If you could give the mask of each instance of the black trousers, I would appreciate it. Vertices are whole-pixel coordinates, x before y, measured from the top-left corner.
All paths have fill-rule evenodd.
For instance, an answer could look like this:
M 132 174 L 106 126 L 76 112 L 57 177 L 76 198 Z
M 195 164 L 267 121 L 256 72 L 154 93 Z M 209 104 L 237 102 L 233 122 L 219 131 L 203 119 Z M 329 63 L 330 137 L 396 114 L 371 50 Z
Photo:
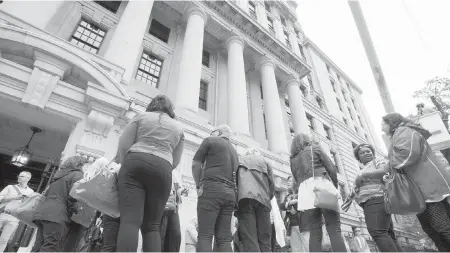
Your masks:
M 64 223 L 58 223 L 49 221 L 41 220 L 34 221 L 38 227 L 35 244 L 32 248 L 31 252 L 56 252 L 61 251 L 62 242 L 66 234 L 68 229 L 68 225 Z
M 119 208 L 120 212 L 120 226 L 117 241 L 117 252 L 136 252 L 138 245 L 138 234 L 140 228 L 142 235 L 144 252 L 161 252 L 161 239 L 159 229 L 165 206 L 170 194 L 172 179 L 172 165 L 167 161 L 159 157 L 145 153 L 129 153 L 125 158 L 118 175 Z
M 79 224 L 72 221 L 69 225 L 67 230 L 67 234 L 62 244 L 61 251 L 64 252 L 79 252 L 78 248 L 79 249 L 82 248 L 86 242 L 84 242 L 83 238 L 87 230 L 88 229 Z
M 219 252 L 232 252 L 231 241 L 232 241 L 231 226 L 232 215 L 235 207 L 235 198 L 229 199 L 214 197 L 207 197 L 202 195 L 198 199 L 197 207 L 198 223 L 198 233 L 197 252 L 212 252 L 212 242 L 214 236 L 214 251 Z
M 390 215 L 385 210 L 385 205 L 383 197 L 376 197 L 368 200 L 361 205 L 364 211 L 366 225 L 369 233 L 374 240 L 378 247 L 381 252 L 403 252 L 402 248 L 398 243 L 394 231 L 393 223 Z
M 322 252 L 322 240 L 323 236 L 322 229 L 322 215 L 324 216 L 326 228 L 329 235 L 332 248 L 334 252 L 345 252 L 347 251 L 341 231 L 340 213 L 332 210 L 315 208 L 315 209 L 305 211 L 302 215 L 302 218 L 306 218 L 309 222 L 309 227 L 310 233 L 309 244 L 310 242 L 309 248 L 310 252 Z
M 166 211 L 163 216 L 160 227 L 161 243 L 161 252 L 179 252 L 181 243 L 181 231 L 180 224 L 179 215 L 177 211 Z
M 271 252 L 271 234 L 272 230 L 270 220 L 270 209 L 256 200 L 247 198 L 239 200 L 238 218 L 239 220 L 238 232 L 245 252 Z
M 116 252 L 117 246 L 117 240 L 120 224 L 120 218 L 115 218 L 108 216 L 104 214 L 103 217 L 103 244 L 101 250 L 101 252 Z
M 417 216 L 424 232 L 432 239 L 439 251 L 444 252 L 450 252 L 450 207 L 446 199 L 442 200 L 444 201 L 433 203 L 426 203 L 426 210 L 422 213 Z

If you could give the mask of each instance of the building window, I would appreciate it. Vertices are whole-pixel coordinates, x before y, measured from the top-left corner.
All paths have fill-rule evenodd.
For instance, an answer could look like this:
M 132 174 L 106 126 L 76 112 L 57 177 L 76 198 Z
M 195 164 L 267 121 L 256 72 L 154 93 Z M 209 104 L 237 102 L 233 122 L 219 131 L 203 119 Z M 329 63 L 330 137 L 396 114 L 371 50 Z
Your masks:
M 356 104 L 354 99 L 352 97 L 351 99 L 352 103 L 354 108 L 355 108 L 356 111 L 357 109 Z
M 364 134 L 366 140 L 370 140 L 368 138 L 368 135 L 366 134 Z
M 354 127 L 356 133 L 359 133 L 358 129 L 355 125 Z
M 345 101 L 348 102 L 347 99 L 346 92 L 342 90 L 342 95 Z
M 300 43 L 298 44 L 301 56 L 301 57 L 305 58 L 304 50 L 302 45 Z
M 104 8 L 112 12 L 113 13 L 117 13 L 119 7 L 121 3 L 121 1 L 93 1 L 98 4 Z
M 358 115 L 358 120 L 361 127 L 364 128 L 363 124 L 362 123 L 361 117 Z
M 336 98 L 337 103 L 338 103 L 339 108 L 343 113 L 342 105 L 341 104 L 341 100 L 340 102 L 339 98 Z
M 290 105 L 288 99 L 285 99 L 285 109 L 288 115 L 290 116 L 291 114 Z
M 256 6 L 254 2 L 253 1 L 249 1 L 249 12 L 251 16 L 255 19 L 257 18 L 256 10 Z
M 300 88 L 303 98 L 304 97 L 308 96 L 307 95 L 307 90 L 305 86 L 301 85 Z
M 293 128 L 291 125 L 290 130 L 290 135 L 293 137 L 295 137 L 295 133 Z M 292 124 L 291 122 L 290 124 Z
M 300 39 L 300 32 L 296 29 L 294 27 L 294 32 L 295 34 L 298 39 L 299 41 Z
M 170 29 L 157 21 L 154 18 L 151 23 L 150 29 L 149 33 L 167 44 L 169 37 L 170 33 Z
M 326 68 L 329 74 L 331 75 L 331 71 L 330 67 L 326 64 Z
M 280 20 L 283 27 L 286 27 L 286 21 L 284 17 L 280 17 Z
M 209 68 L 210 64 L 210 53 L 204 50 L 202 54 L 202 65 L 203 65 Z
M 87 51 L 95 54 L 97 53 L 106 34 L 106 30 L 104 30 L 92 23 L 90 23 L 84 20 L 81 20 L 77 28 L 71 38 L 71 43 Z
M 342 77 L 341 79 L 340 75 L 337 75 L 338 82 L 341 84 L 342 84 Z
M 347 107 L 349 114 L 351 119 L 354 120 L 353 114 L 352 113 L 350 107 Z
M 271 8 L 269 4 L 265 1 L 264 2 L 264 6 L 267 13 L 270 13 L 271 12 Z
M 289 47 L 291 47 L 291 45 L 289 37 L 289 33 L 285 30 L 283 32 L 285 40 L 286 45 Z
M 316 97 L 316 101 L 318 106 L 322 109 L 323 109 L 323 102 L 321 98 L 320 97 Z
M 137 72 L 136 79 L 137 79 L 144 82 L 149 84 L 153 87 L 158 88 L 158 84 L 163 61 L 159 59 L 153 55 L 143 52 L 139 66 Z
M 330 79 L 332 87 L 334 92 L 336 92 L 336 88 L 335 83 L 332 79 L 331 81 Z
M 313 121 L 313 117 L 307 113 L 306 112 L 306 116 L 308 121 L 308 125 L 310 129 L 310 130 L 314 131 L 315 129 L 314 123 Z
M 312 78 L 310 74 L 308 74 L 307 77 L 310 87 L 314 87 L 313 86 Z
M 202 80 L 200 82 L 199 105 L 199 108 L 206 111 L 207 109 L 207 103 L 208 87 L 208 83 Z
M 324 125 L 323 126 L 326 136 L 327 139 L 331 140 L 331 130 L 328 126 Z
M 356 148 L 357 144 L 354 142 L 352 142 L 352 147 L 353 149 Z
M 274 25 L 273 20 L 271 17 L 267 17 L 268 25 L 268 27 L 271 32 L 275 33 Z
M 348 120 L 345 118 L 343 118 L 343 122 L 346 123 L 344 124 L 348 126 Z

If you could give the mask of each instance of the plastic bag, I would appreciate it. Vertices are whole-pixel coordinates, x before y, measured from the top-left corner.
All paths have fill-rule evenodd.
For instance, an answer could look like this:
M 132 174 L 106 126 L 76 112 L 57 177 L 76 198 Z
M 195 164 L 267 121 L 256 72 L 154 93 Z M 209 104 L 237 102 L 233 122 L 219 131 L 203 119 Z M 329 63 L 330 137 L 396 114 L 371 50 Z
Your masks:
M 280 247 L 284 247 L 286 245 L 285 240 L 286 229 L 283 220 L 281 216 L 276 198 L 275 197 L 271 200 L 271 204 L 272 208 L 271 213 L 273 217 L 274 224 L 276 233 L 276 237 L 277 241 L 280 246 Z
M 30 227 L 37 228 L 37 225 L 33 222 L 35 213 L 38 205 L 40 204 L 43 199 L 44 198 L 42 194 L 36 193 L 32 193 L 29 197 L 23 200 L 20 205 L 16 206 L 12 209 L 8 208 L 5 209 L 5 213 L 7 213 L 13 216 Z
M 111 163 L 105 166 L 97 166 L 95 162 L 92 166 L 94 168 L 88 168 L 88 173 L 86 173 L 85 178 L 75 183 L 70 192 L 70 196 L 71 196 L 79 201 L 83 202 L 94 209 L 97 210 L 114 218 L 120 217 L 118 201 L 117 177 L 117 173 L 108 167 Z M 105 159 L 100 158 L 101 163 Z

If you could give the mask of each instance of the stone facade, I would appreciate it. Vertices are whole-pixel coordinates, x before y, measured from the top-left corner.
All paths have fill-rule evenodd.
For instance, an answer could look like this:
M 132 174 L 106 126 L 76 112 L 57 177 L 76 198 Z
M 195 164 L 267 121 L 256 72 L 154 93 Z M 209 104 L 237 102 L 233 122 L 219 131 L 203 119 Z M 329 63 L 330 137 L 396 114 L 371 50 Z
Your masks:
M 306 37 L 297 21 L 295 10 L 297 6 L 295 1 L 235 1 L 123 1 L 112 11 L 103 5 L 89 1 L 55 1 L 43 3 L 6 1 L 0 4 L 0 102 L 24 107 L 25 111 L 58 116 L 58 121 L 42 123 L 43 128 L 65 121 L 71 127 L 63 129 L 69 137 L 61 157 L 79 154 L 95 159 L 101 156 L 113 159 L 117 146 L 117 141 L 126 123 L 144 109 L 156 94 L 167 94 L 175 103 L 178 120 L 183 124 L 187 141 L 180 166 L 176 169 L 185 187 L 191 188 L 180 211 L 182 230 L 196 213 L 196 198 L 191 171 L 192 158 L 200 143 L 216 125 L 226 123 L 237 133 L 232 141 L 240 154 L 250 146 L 261 148 L 263 155 L 274 165 L 279 196 L 285 188 L 285 179 L 289 174 L 289 149 L 293 134 L 310 133 L 332 155 L 339 170 L 339 179 L 343 194 L 347 193 L 360 166 L 352 156 L 352 144 L 368 142 L 380 147 L 379 137 L 375 135 L 361 97 L 362 90 L 315 45 Z M 75 46 L 74 37 L 80 22 L 88 23 L 103 38 L 94 51 Z M 342 214 L 344 236 L 351 236 L 352 227 L 361 225 L 360 219 L 363 215 L 359 207 L 353 206 L 348 213 Z M 148 69 L 140 65 L 146 55 L 151 55 L 152 59 L 162 63 L 153 83 L 138 76 Z M 395 223 L 401 237 L 416 239 L 413 235 L 402 231 L 401 224 Z M 199 109 L 199 98 L 204 102 Z

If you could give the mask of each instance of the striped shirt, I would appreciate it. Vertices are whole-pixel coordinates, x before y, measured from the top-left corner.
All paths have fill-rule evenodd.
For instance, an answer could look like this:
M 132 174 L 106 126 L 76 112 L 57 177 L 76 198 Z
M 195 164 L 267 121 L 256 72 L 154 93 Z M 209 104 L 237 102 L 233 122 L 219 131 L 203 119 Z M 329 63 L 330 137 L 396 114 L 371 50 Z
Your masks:
M 372 198 L 378 197 L 382 197 L 384 194 L 384 186 L 383 182 L 382 177 L 379 178 L 363 179 L 360 188 L 356 190 L 356 194 L 354 200 L 359 204 L 363 203 L 367 201 Z M 379 169 L 381 165 L 386 165 L 388 162 L 384 159 L 377 158 L 372 161 L 366 164 L 363 168 L 359 173 L 359 175 L 365 172 L 370 172 Z

